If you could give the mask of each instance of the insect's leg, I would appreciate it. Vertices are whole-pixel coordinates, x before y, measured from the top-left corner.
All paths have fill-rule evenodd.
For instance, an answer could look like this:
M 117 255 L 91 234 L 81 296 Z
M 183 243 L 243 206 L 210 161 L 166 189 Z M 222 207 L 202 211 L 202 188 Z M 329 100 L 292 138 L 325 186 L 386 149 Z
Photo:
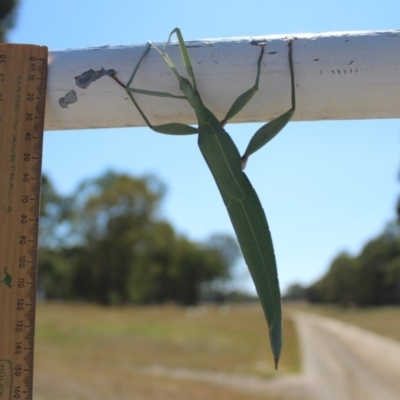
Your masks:
M 242 110 L 251 99 L 258 90 L 259 88 L 259 82 L 260 72 L 262 60 L 264 54 L 265 42 L 261 46 L 261 51 L 257 63 L 257 71 L 256 78 L 254 86 L 245 92 L 236 99 L 229 110 L 225 117 L 220 123 L 224 126 L 227 122 L 227 121 L 237 114 L 238 112 Z
M 173 123 L 158 125 L 152 125 L 135 99 L 131 93 L 138 93 L 152 96 L 163 97 L 169 97 L 183 99 L 187 99 L 183 96 L 177 96 L 169 93 L 130 88 L 129 86 L 132 82 L 139 68 L 141 63 L 153 45 L 149 44 L 136 66 L 127 84 L 125 85 L 117 78 L 115 73 L 110 76 L 121 86 L 125 89 L 128 95 L 142 117 L 148 126 L 153 130 L 159 133 L 162 133 L 176 135 L 182 135 L 199 133 L 197 129 L 191 126 L 184 124 L 177 123 Z
M 191 62 L 185 43 L 183 37 L 179 28 L 175 28 L 170 34 L 168 40 L 164 46 L 162 50 L 155 46 L 150 43 L 150 44 L 164 59 L 167 64 L 175 75 L 179 82 L 181 83 L 183 78 L 179 73 L 176 68 L 166 51 L 166 46 L 170 43 L 171 37 L 175 32 L 178 39 L 179 46 L 182 58 L 187 72 L 191 79 L 192 79 L 194 91 L 197 92 L 196 82 Z
M 192 79 L 193 85 L 194 90 L 197 91 L 196 81 L 191 62 L 183 37 L 179 28 L 175 28 L 170 34 L 168 42 L 168 44 L 173 33 L 175 33 L 178 39 L 179 46 L 182 58 L 187 72 L 190 78 Z M 165 47 L 164 49 L 164 54 L 165 52 Z
M 142 62 L 150 50 L 151 46 L 152 47 L 150 43 L 149 42 L 145 50 L 135 67 L 132 73 L 130 78 L 125 86 L 125 87 L 129 87 L 133 80 Z
M 180 99 L 186 99 L 186 96 L 180 96 L 169 93 L 163 92 L 143 90 L 141 89 L 131 88 L 130 86 L 142 62 L 152 47 L 157 48 L 149 42 L 144 52 L 135 67 L 135 68 L 126 84 L 124 84 L 117 78 L 115 73 L 110 76 L 121 86 L 127 91 L 135 93 L 150 95 L 161 97 L 168 97 Z
M 292 107 L 288 111 L 264 125 L 256 132 L 250 141 L 246 150 L 242 158 L 242 167 L 244 170 L 249 156 L 254 153 L 262 147 L 281 131 L 285 125 L 289 122 L 293 115 L 295 111 L 296 104 L 293 59 L 292 53 L 293 51 L 293 43 L 294 39 L 290 39 L 288 43 L 289 49 L 289 62 L 291 82 L 291 101 Z

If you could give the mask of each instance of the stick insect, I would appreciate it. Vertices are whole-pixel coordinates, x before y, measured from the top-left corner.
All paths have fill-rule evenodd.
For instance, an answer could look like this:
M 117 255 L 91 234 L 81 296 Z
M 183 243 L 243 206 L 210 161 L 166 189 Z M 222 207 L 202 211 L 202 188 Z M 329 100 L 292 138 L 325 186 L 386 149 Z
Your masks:
M 113 73 L 112 78 L 123 87 L 148 126 L 153 130 L 160 133 L 176 135 L 198 134 L 198 146 L 214 178 L 228 212 L 245 260 L 254 282 L 269 328 L 270 343 L 277 369 L 282 346 L 282 323 L 281 300 L 276 263 L 271 235 L 263 208 L 255 191 L 243 170 L 249 157 L 274 137 L 291 119 L 295 110 L 295 101 L 294 76 L 292 54 L 292 38 L 289 42 L 289 61 L 291 81 L 291 109 L 263 126 L 255 133 L 242 157 L 232 139 L 224 129 L 224 125 L 246 105 L 258 90 L 261 66 L 264 53 L 265 42 L 261 46 L 261 50 L 258 58 L 255 84 L 236 99 L 223 120 L 219 121 L 213 113 L 204 105 L 198 92 L 190 58 L 179 28 L 175 28 L 170 34 L 167 42 L 161 50 L 150 42 L 125 86 Z M 153 96 L 177 98 L 187 100 L 194 110 L 198 121 L 198 128 L 180 123 L 170 123 L 159 125 L 152 125 L 133 96 L 134 93 Z M 178 80 L 180 89 L 183 95 L 179 96 L 168 93 L 131 88 L 133 80 L 143 60 L 151 48 L 157 49 Z M 179 73 L 166 51 L 166 46 L 170 43 L 173 33 L 177 37 L 182 59 L 191 82 Z

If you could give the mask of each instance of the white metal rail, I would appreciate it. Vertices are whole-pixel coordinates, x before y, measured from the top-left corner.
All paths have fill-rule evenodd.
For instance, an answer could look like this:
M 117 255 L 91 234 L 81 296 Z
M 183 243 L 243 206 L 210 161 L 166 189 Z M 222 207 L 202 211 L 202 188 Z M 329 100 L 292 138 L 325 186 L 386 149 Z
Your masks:
M 379 32 L 339 32 L 319 34 L 295 34 L 294 52 L 297 108 L 293 121 L 393 118 L 400 118 L 400 31 L 383 31 Z M 123 89 L 107 76 L 110 69 L 115 70 L 120 80 L 126 83 L 146 45 L 134 46 L 106 47 L 51 52 L 48 84 L 45 129 L 50 130 L 137 126 L 144 126 L 144 122 L 127 97 Z M 246 107 L 232 122 L 260 122 L 269 120 L 290 108 L 290 83 L 286 37 L 276 36 L 212 39 L 187 42 L 201 96 L 207 105 L 221 119 L 237 96 L 254 84 L 259 47 L 253 43 L 266 40 L 267 45 L 262 67 L 259 91 Z M 180 94 L 177 81 L 159 54 L 153 50 L 146 57 L 134 81 L 134 87 Z M 137 95 L 138 100 L 153 123 L 178 122 L 195 123 L 193 111 L 185 101 Z M 183 75 L 184 71 L 177 45 L 173 43 L 167 50 Z

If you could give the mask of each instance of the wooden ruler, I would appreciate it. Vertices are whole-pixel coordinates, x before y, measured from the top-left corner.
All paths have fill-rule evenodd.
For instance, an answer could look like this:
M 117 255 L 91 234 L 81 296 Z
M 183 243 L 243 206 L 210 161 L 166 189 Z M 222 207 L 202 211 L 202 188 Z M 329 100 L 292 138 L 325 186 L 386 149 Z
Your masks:
M 36 298 L 37 255 L 42 153 L 47 65 L 47 47 L 28 45 L 0 44 L 0 400 L 21 399 L 32 399 L 34 342 Z

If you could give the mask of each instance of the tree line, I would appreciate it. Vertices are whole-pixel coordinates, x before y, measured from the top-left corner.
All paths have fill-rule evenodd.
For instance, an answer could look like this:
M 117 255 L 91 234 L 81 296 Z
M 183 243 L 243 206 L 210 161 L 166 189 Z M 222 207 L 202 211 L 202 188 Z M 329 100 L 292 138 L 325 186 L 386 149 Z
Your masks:
M 239 255 L 239 250 L 235 240 L 228 235 L 214 235 L 202 243 L 194 242 L 176 232 L 171 224 L 159 217 L 159 208 L 166 191 L 164 184 L 156 177 L 150 175 L 138 178 L 109 171 L 99 177 L 83 181 L 71 196 L 61 196 L 47 176 L 42 178 L 42 194 L 39 257 L 38 290 L 49 299 L 64 299 L 95 302 L 103 304 L 143 304 L 173 302 L 186 305 L 197 303 L 204 292 L 210 292 L 215 285 L 229 279 L 232 267 Z
M 289 287 L 284 297 L 287 300 L 305 300 L 315 303 L 324 303 L 340 305 L 345 307 L 351 305 L 363 307 L 393 305 L 400 305 L 400 196 L 396 206 L 397 220 L 390 222 L 380 234 L 366 243 L 358 255 L 353 256 L 345 252 L 338 254 L 330 264 L 327 272 L 318 280 L 308 287 L 295 283 Z
M 306 290 L 307 297 L 311 302 L 334 303 L 341 305 L 373 306 L 396 305 L 400 304 L 400 231 L 397 224 L 390 224 L 382 234 L 366 243 L 360 253 L 353 257 L 346 253 L 339 254 L 332 262 L 328 271 L 325 275 Z
M 381 234 L 366 243 L 358 255 L 352 256 L 345 252 L 338 254 L 331 263 L 327 271 L 323 277 L 307 287 L 297 284 L 292 285 L 288 290 L 285 297 L 288 300 L 307 300 L 313 303 L 335 304 L 346 307 L 352 305 L 363 307 L 391 305 L 400 305 L 400 226 L 395 222 L 388 225 Z
M 138 178 L 109 171 L 96 178 L 84 180 L 70 196 L 59 195 L 48 177 L 43 175 L 40 233 L 38 289 L 47 298 L 96 302 L 103 304 L 159 304 L 170 302 L 185 305 L 196 304 L 206 296 L 220 299 L 227 296 L 219 288 L 230 279 L 232 268 L 240 253 L 235 239 L 226 235 L 213 235 L 202 243 L 194 242 L 176 232 L 171 224 L 160 217 L 159 209 L 166 192 L 166 187 L 159 179 L 151 175 Z M 400 304 L 400 223 L 393 222 L 379 235 L 365 244 L 359 255 L 353 256 L 345 252 L 336 256 L 323 277 L 307 287 L 297 284 L 292 285 L 286 292 L 285 299 L 305 299 L 314 303 L 325 303 L 342 305 L 373 306 Z M 233 293 L 230 299 L 235 301 L 240 293 Z M 400 200 L 398 210 L 400 222 Z

